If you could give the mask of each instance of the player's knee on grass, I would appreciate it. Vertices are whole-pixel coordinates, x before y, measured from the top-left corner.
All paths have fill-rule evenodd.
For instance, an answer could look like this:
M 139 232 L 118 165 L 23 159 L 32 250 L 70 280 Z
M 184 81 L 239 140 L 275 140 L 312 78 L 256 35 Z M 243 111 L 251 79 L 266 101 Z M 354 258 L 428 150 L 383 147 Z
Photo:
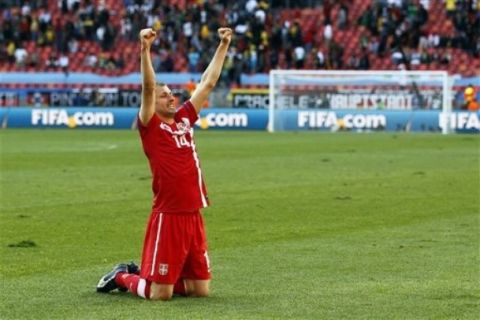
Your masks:
M 208 297 L 209 293 L 209 289 L 207 288 L 196 288 L 194 292 L 194 296 L 197 297 Z
M 173 285 L 169 285 L 152 283 L 151 287 L 150 298 L 152 300 L 158 300 L 167 301 L 171 299 L 173 294 Z
M 208 297 L 209 293 L 209 285 L 210 281 L 208 280 L 186 280 L 186 291 L 188 296 L 201 297 Z

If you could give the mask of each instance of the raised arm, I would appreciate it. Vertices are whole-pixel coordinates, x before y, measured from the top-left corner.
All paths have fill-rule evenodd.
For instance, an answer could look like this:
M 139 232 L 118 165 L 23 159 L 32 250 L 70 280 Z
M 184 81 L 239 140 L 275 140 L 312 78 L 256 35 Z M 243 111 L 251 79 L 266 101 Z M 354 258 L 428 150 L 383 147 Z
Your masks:
M 141 63 L 142 85 L 142 96 L 139 117 L 142 124 L 147 125 L 154 114 L 155 110 L 155 75 L 151 60 L 150 51 L 151 46 L 156 36 L 156 32 L 150 28 L 141 30 L 139 35 L 141 44 Z
M 210 92 L 212 91 L 216 84 L 221 74 L 221 72 L 231 39 L 232 35 L 232 30 L 229 28 L 218 28 L 218 34 L 220 38 L 220 43 L 217 48 L 214 56 L 207 68 L 204 72 L 202 76 L 201 80 L 193 94 L 190 100 L 195 108 L 196 112 L 199 113 Z

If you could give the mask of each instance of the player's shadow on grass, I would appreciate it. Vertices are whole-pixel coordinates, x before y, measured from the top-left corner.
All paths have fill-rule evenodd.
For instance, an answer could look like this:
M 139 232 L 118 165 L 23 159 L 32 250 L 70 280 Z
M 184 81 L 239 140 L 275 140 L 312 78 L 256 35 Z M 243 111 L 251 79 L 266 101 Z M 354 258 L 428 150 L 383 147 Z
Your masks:
M 176 295 L 174 295 L 170 301 L 166 302 L 158 300 L 148 300 L 134 295 L 129 292 L 122 292 L 116 291 L 108 293 L 98 293 L 94 291 L 93 292 L 85 293 L 81 294 L 82 298 L 95 298 L 96 301 L 100 300 L 104 300 L 105 302 L 124 301 L 124 300 L 131 301 L 145 302 L 156 303 L 168 303 L 166 304 L 174 303 L 172 304 L 187 302 L 185 303 L 202 304 L 212 304 L 216 305 L 219 304 L 223 305 L 231 303 L 231 304 L 235 304 L 235 302 L 238 297 L 232 295 L 228 296 L 223 296 L 218 294 L 212 293 L 209 297 L 203 298 L 188 297 Z

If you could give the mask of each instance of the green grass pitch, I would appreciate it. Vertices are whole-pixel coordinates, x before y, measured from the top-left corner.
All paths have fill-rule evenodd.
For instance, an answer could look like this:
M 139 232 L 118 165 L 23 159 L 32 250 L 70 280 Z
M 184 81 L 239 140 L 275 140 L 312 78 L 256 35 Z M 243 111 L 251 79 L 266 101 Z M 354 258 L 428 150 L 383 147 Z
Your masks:
M 214 275 L 211 297 L 204 299 L 176 298 L 169 302 L 146 301 L 124 293 L 98 294 L 94 290 L 98 279 L 119 261 L 139 261 L 145 226 L 151 205 L 150 173 L 136 131 L 58 130 L 4 130 L 0 132 L 1 172 L 0 254 L 1 262 L 0 319 L 475 319 L 480 313 L 479 136 L 467 135 L 399 134 L 264 133 L 244 132 L 197 132 L 196 140 L 213 207 L 204 210 Z

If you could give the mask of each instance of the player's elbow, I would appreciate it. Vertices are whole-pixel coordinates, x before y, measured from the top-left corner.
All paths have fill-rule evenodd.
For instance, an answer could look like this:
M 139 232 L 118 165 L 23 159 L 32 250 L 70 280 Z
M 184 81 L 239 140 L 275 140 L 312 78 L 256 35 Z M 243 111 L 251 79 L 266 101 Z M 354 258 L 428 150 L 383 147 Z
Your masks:
M 216 83 L 216 81 L 210 80 L 206 80 L 202 85 L 203 89 L 210 91 L 215 87 Z

